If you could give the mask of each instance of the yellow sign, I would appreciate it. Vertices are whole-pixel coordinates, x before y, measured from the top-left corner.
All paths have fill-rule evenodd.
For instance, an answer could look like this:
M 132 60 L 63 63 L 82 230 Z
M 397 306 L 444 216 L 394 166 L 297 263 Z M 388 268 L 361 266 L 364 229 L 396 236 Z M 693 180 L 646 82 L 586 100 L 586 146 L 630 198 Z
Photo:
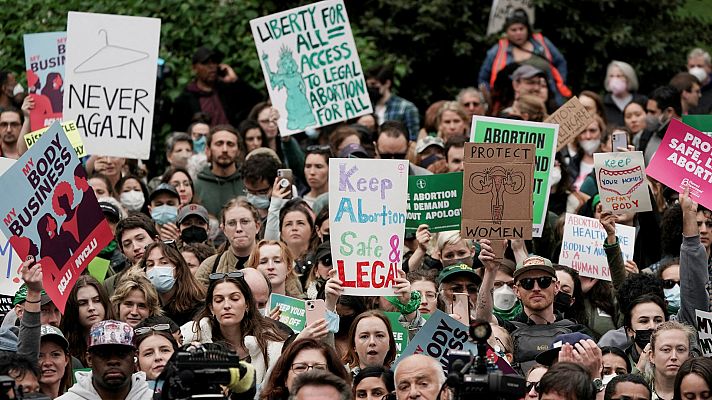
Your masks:
M 71 144 L 74 148 L 79 158 L 83 157 L 87 155 L 85 148 L 82 142 L 81 137 L 76 125 L 75 121 L 66 121 L 61 123 L 64 131 Z M 36 142 L 49 127 L 46 127 L 29 133 L 24 136 L 25 143 L 27 144 L 28 150 Z

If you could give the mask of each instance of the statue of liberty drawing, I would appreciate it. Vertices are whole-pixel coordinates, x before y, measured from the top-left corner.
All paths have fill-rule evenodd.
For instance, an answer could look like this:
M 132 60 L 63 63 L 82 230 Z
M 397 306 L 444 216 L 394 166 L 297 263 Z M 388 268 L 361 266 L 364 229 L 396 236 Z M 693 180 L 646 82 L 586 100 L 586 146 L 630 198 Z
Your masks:
M 291 49 L 284 46 L 280 49 L 277 73 L 272 72 L 268 63 L 268 55 L 263 53 L 262 58 L 264 62 L 264 67 L 268 74 L 270 83 L 273 89 L 279 89 L 284 88 L 287 92 L 286 108 L 287 114 L 287 128 L 290 130 L 303 130 L 307 127 L 312 126 L 316 124 L 306 93 L 306 86 Z

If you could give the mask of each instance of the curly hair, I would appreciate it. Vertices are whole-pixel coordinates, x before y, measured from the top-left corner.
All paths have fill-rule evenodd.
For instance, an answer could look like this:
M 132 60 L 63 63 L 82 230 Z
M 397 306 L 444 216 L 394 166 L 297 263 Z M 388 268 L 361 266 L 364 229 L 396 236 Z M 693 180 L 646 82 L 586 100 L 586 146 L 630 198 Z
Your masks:
M 675 204 L 667 208 L 663 215 L 660 226 L 661 247 L 663 255 L 667 255 L 677 257 L 680 253 L 680 247 L 682 243 L 682 227 L 683 215 L 681 207 L 679 204 Z
M 645 294 L 651 294 L 656 295 L 662 299 L 665 298 L 661 280 L 655 276 L 643 273 L 640 273 L 631 275 L 625 279 L 617 291 L 616 296 L 618 303 L 619 310 L 630 310 L 635 299 Z

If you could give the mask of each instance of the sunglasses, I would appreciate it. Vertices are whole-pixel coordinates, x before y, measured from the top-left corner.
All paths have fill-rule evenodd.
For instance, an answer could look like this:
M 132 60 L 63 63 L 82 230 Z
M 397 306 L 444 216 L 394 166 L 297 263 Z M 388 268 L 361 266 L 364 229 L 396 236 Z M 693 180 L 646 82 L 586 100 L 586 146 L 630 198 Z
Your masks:
M 467 102 L 463 104 L 466 107 L 477 107 L 481 104 L 478 102 Z
M 550 287 L 554 279 L 553 277 L 547 276 L 532 278 L 524 278 L 519 280 L 518 285 L 522 288 L 529 291 L 533 289 L 536 281 L 540 289 L 546 289 Z
M 170 331 L 170 325 L 168 324 L 162 323 L 164 324 L 158 324 L 151 326 L 142 327 L 134 329 L 135 334 L 138 335 L 142 335 L 148 333 L 152 331 Z
M 539 382 L 526 382 L 526 393 L 529 393 L 534 387 L 535 392 L 539 393 L 539 389 L 540 387 Z
M 680 283 L 680 281 L 679 280 L 667 279 L 662 281 L 662 285 L 664 289 L 672 289 L 675 285 L 679 285 Z
M 214 281 L 223 279 L 227 277 L 228 278 L 240 279 L 244 277 L 244 273 L 241 271 L 232 271 L 234 272 L 224 273 L 212 273 L 208 276 L 210 281 Z

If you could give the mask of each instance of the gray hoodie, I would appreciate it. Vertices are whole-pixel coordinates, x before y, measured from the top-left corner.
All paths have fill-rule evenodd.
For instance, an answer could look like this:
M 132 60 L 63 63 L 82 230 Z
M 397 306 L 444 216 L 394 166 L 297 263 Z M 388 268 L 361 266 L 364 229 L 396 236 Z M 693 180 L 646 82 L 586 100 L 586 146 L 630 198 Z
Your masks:
M 93 386 L 92 379 L 92 372 L 82 371 L 76 371 L 77 382 L 69 389 L 69 391 L 55 400 L 93 400 L 100 399 L 100 396 Z M 149 387 L 146 381 L 145 373 L 141 372 L 135 372 L 131 378 L 131 388 L 125 400 L 148 400 L 152 399 L 153 392 Z

